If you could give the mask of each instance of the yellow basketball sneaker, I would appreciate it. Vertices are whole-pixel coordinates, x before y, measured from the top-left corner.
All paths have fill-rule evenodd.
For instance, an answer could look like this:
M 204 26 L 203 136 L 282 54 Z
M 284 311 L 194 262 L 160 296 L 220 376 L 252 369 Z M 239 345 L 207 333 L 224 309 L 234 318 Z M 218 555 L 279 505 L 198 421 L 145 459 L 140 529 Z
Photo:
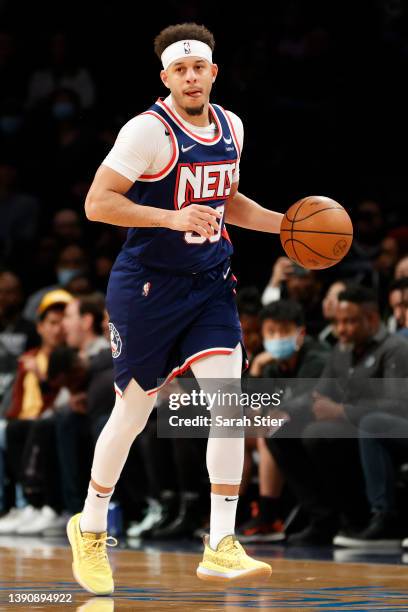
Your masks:
M 211 549 L 209 545 L 209 536 L 204 536 L 204 543 L 205 547 L 203 560 L 199 565 L 197 569 L 197 575 L 200 579 L 210 581 L 228 581 L 251 577 L 268 577 L 272 574 L 272 569 L 270 565 L 264 562 L 256 560 L 248 556 L 243 548 L 234 535 L 225 536 L 219 543 L 216 550 Z
M 114 589 L 114 584 L 108 558 L 106 551 L 106 546 L 113 546 L 117 545 L 117 539 L 107 536 L 106 532 L 98 534 L 85 532 L 83 534 L 80 529 L 80 513 L 73 516 L 69 521 L 67 525 L 67 534 L 72 549 L 73 557 L 73 561 L 72 565 L 74 578 L 83 588 L 92 593 L 98 595 L 107 595 L 113 593 Z

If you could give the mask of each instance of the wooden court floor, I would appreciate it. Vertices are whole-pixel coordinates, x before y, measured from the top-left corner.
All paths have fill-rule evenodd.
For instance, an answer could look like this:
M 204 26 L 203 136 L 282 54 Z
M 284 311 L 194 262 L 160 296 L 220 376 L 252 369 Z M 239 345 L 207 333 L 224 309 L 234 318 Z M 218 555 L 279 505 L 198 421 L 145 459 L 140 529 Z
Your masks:
M 7 541 L 0 539 L 0 610 L 59 610 L 68 609 L 104 612 L 124 609 L 153 611 L 202 612 L 256 610 L 271 610 L 278 612 L 286 610 L 375 611 L 408 610 L 408 567 L 391 565 L 279 559 L 271 560 L 273 567 L 272 577 L 266 581 L 250 584 L 238 583 L 228 588 L 201 582 L 195 577 L 195 569 L 200 558 L 199 554 L 174 552 L 115 550 L 109 555 L 115 572 L 116 589 L 113 597 L 93 597 L 81 589 L 72 578 L 70 550 L 62 546 L 45 545 L 39 542 L 28 544 L 11 538 Z M 35 594 L 39 598 L 46 595 L 59 598 L 57 603 L 35 603 Z M 10 603 L 22 598 L 25 594 L 25 603 Z

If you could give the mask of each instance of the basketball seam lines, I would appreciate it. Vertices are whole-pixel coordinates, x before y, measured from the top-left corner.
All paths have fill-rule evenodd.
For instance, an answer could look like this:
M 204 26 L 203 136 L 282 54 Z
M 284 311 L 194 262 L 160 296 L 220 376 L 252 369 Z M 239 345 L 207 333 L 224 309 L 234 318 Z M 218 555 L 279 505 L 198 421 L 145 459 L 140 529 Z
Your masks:
M 336 207 L 328 207 L 314 212 L 300 219 L 297 219 L 297 222 L 299 222 L 307 219 L 317 214 L 327 210 L 336 210 L 340 211 L 345 209 L 337 207 Z M 296 215 L 299 210 L 302 207 L 300 206 L 295 215 L 294 219 L 290 219 L 290 218 L 286 216 L 289 222 L 295 223 Z
M 294 244 L 293 231 L 294 231 L 293 228 L 297 214 L 298 214 L 304 203 L 305 199 L 303 199 L 300 204 L 294 216 L 292 223 L 291 231 L 292 247 L 296 257 L 301 265 L 305 267 L 302 261 L 299 257 L 296 251 Z
M 295 229 L 294 231 L 298 233 L 318 233 L 334 235 L 351 236 L 353 236 L 353 233 L 339 232 L 334 232 L 319 230 L 303 230 Z M 293 230 L 286 229 L 282 229 L 282 232 L 287 231 L 291 231 Z
M 296 255 L 298 258 L 298 256 L 294 247 L 293 242 L 297 242 L 302 245 L 309 249 L 313 253 L 330 261 L 334 261 L 336 262 L 340 260 L 332 258 L 331 258 L 320 253 L 311 248 L 310 246 L 303 242 L 302 241 L 291 238 L 286 241 L 285 244 L 286 246 L 286 242 L 292 242 L 292 245 Z

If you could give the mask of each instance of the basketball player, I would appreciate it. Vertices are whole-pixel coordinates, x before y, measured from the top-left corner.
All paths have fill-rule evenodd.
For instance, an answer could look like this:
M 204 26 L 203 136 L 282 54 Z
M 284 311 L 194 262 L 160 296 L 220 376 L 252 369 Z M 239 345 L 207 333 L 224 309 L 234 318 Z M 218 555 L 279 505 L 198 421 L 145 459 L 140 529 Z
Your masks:
M 112 269 L 107 294 L 117 397 L 112 413 L 96 444 L 90 483 L 83 511 L 70 519 L 67 530 L 73 553 L 73 570 L 76 580 L 87 590 L 96 594 L 110 594 L 114 586 L 105 546 L 113 543 L 106 534 L 108 505 L 134 439 L 143 430 L 154 405 L 159 379 L 169 380 L 190 366 L 198 381 L 220 378 L 239 380 L 245 356 L 241 342 L 242 337 L 234 296 L 235 279 L 229 267 L 232 248 L 224 222 L 245 228 L 273 233 L 279 233 L 282 215 L 265 209 L 238 192 L 239 162 L 243 141 L 243 124 L 236 115 L 208 101 L 218 70 L 212 59 L 215 38 L 205 27 L 191 23 L 167 27 L 155 38 L 155 51 L 162 63 L 161 80 L 171 93 L 165 100 L 160 99 L 147 111 L 129 121 L 121 130 L 115 144 L 97 172 L 84 205 L 88 219 L 129 228 L 127 239 Z M 201 579 L 227 581 L 245 575 L 271 575 L 269 564 L 250 558 L 233 535 L 244 454 L 243 437 L 227 439 L 209 438 L 206 459 L 211 485 L 211 508 L 210 535 L 205 541 L 204 557 L 196 571 Z

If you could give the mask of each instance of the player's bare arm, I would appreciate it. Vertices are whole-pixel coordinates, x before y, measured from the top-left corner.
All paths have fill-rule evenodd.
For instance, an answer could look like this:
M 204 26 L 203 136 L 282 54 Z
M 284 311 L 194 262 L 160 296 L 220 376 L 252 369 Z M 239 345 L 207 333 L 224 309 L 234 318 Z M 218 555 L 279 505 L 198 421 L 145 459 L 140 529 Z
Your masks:
M 226 205 L 225 222 L 234 225 L 247 229 L 272 233 L 279 233 L 283 214 L 266 209 L 238 191 L 238 182 L 233 184 L 230 196 Z
M 108 167 L 101 165 L 97 171 L 93 182 L 88 193 L 85 204 L 86 215 L 89 220 L 102 222 L 123 227 L 163 227 L 178 231 L 193 231 L 206 238 L 210 237 L 219 230 L 217 220 L 221 217 L 220 213 L 208 206 L 194 204 L 177 211 L 164 210 L 156 207 L 136 204 L 123 195 L 128 192 L 133 184 L 130 180 Z

